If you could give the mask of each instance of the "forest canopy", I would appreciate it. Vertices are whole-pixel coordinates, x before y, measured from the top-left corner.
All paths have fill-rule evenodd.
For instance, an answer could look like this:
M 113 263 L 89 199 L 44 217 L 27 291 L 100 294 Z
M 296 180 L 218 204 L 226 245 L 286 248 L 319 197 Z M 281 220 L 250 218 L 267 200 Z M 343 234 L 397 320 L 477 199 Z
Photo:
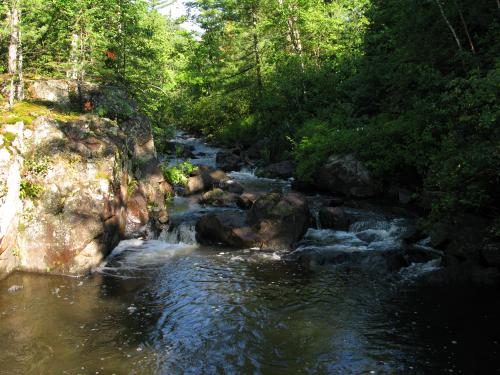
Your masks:
M 355 154 L 388 189 L 394 185 L 407 188 L 420 197 L 436 217 L 461 212 L 476 212 L 498 218 L 500 170 L 500 138 L 498 97 L 500 84 L 500 4 L 498 0 L 196 0 L 189 2 L 190 14 L 203 32 L 196 34 L 180 29 L 177 21 L 167 18 L 159 10 L 169 2 L 140 0 L 7 0 L 0 5 L 1 23 L 0 35 L 1 73 L 9 74 L 7 58 L 12 28 L 12 7 L 19 7 L 24 75 L 45 76 L 97 81 L 104 85 L 125 87 L 139 104 L 141 110 L 153 120 L 158 142 L 174 128 L 183 128 L 224 144 L 249 146 L 257 142 L 263 143 L 262 158 L 269 162 L 294 159 L 298 164 L 297 179 L 308 182 L 331 154 Z

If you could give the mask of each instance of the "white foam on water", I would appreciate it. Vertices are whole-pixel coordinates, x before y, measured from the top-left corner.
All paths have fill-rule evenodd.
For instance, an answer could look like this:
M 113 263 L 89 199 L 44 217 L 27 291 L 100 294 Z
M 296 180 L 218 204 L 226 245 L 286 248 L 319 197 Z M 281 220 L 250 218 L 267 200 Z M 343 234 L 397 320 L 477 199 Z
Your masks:
M 147 240 L 134 239 L 121 241 L 119 245 L 115 248 L 107 260 L 93 271 L 105 274 L 114 274 L 123 271 L 138 271 L 150 267 L 160 266 L 175 257 L 181 255 L 186 255 L 197 249 L 197 246 L 183 243 L 172 244 L 157 240 Z
M 441 259 L 434 259 L 424 263 L 412 263 L 410 266 L 402 268 L 399 273 L 403 281 L 410 281 L 408 282 L 414 281 L 424 274 L 437 270 L 441 267 Z

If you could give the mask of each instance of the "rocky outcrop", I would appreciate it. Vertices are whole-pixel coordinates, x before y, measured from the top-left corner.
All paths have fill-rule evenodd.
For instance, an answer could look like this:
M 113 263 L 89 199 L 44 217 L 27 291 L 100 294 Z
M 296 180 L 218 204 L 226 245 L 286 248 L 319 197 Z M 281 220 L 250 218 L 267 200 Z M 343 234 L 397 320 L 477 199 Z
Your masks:
M 4 275 L 12 271 L 17 266 L 17 247 L 16 242 L 19 220 L 19 215 L 22 209 L 22 202 L 20 198 L 21 172 L 23 161 L 21 154 L 23 149 L 22 136 L 24 129 L 24 123 L 18 123 L 14 125 L 4 125 L 0 127 L 0 278 Z
M 484 218 L 468 214 L 453 217 L 434 224 L 430 231 L 430 245 L 443 251 L 443 268 L 426 275 L 424 282 L 432 284 L 445 285 L 474 284 L 489 285 L 500 284 L 500 247 L 497 240 L 490 238 L 488 231 L 489 222 Z
M 342 156 L 337 156 L 333 155 L 327 160 L 326 164 L 321 167 L 315 175 L 314 180 L 314 184 L 318 189 L 335 194 L 339 193 L 347 196 L 361 198 L 372 197 L 378 193 L 378 188 L 365 166 L 352 155 Z
M 160 231 L 168 221 L 165 199 L 172 191 L 170 185 L 164 181 L 156 154 L 149 121 L 141 116 L 131 116 L 119 123 L 92 115 L 85 115 L 76 120 L 63 122 L 40 116 L 32 124 L 16 132 L 16 142 L 24 144 L 22 148 L 12 142 L 13 135 L 9 135 L 10 143 L 8 153 L 0 152 L 8 160 L 1 164 L 0 172 L 4 193 L 0 203 L 2 254 L 0 258 L 0 271 L 5 273 L 15 269 L 73 275 L 82 275 L 98 265 L 122 238 L 148 234 L 150 230 Z M 2 132 L 8 130 L 8 126 L 2 126 Z
M 238 248 L 247 247 L 258 247 L 262 249 L 283 250 L 292 249 L 294 244 L 301 239 L 309 226 L 311 219 L 306 199 L 298 193 L 290 193 L 286 195 L 271 193 L 261 196 L 246 214 L 225 212 L 203 216 L 196 225 L 197 239 L 201 244 L 222 244 L 226 246 Z
M 255 173 L 257 177 L 271 178 L 284 179 L 288 179 L 294 176 L 295 171 L 296 167 L 295 163 L 288 161 L 284 161 L 282 162 L 273 164 L 263 167 L 257 169 Z

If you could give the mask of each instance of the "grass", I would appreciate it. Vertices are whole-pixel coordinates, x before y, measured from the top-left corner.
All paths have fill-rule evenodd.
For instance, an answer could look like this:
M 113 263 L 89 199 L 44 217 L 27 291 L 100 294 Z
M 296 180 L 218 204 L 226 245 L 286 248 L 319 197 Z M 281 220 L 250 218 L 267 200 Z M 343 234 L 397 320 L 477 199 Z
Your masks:
M 81 113 L 79 113 L 53 106 L 53 104 L 40 101 L 24 101 L 14 104 L 12 111 L 8 111 L 5 106 L 0 106 L 0 124 L 14 124 L 21 121 L 26 125 L 29 126 L 37 117 L 44 116 L 54 120 L 65 122 L 73 121 L 77 120 Z

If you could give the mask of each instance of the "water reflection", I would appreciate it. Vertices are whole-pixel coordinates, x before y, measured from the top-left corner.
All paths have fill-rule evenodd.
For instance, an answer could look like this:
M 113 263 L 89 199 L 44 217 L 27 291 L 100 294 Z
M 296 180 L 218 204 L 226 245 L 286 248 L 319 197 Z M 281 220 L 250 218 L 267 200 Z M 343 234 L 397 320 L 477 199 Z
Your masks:
M 279 260 L 271 254 L 252 252 L 221 253 L 218 249 L 198 248 L 185 251 L 163 245 L 145 243 L 142 252 L 169 253 L 153 263 L 149 257 L 137 257 L 132 249 L 121 251 L 107 268 L 108 272 L 83 279 L 17 274 L 0 283 L 0 330 L 1 340 L 0 374 L 30 373 L 205 374 L 233 373 L 280 374 L 385 374 L 474 373 L 495 373 L 499 363 L 497 350 L 500 331 L 496 318 L 500 310 L 490 291 L 487 295 L 463 290 L 457 295 L 444 291 L 424 289 L 403 283 L 393 274 L 382 275 L 372 270 L 344 265 L 323 267 L 312 271 Z M 22 284 L 23 288 L 11 293 L 6 290 L 12 286 Z

